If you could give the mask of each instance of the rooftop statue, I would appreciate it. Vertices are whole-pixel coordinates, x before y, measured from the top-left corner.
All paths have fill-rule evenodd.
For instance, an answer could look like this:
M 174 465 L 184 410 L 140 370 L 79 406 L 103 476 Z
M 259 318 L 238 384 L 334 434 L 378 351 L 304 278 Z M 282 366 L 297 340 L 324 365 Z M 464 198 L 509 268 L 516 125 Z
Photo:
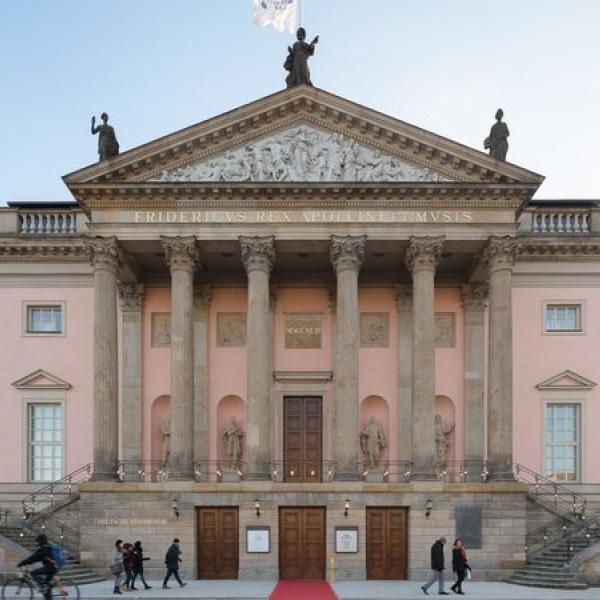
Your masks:
M 108 116 L 105 112 L 101 114 L 102 125 L 95 126 L 96 120 L 95 116 L 92 116 L 91 121 L 91 132 L 93 135 L 98 134 L 98 148 L 99 160 L 102 161 L 117 156 L 119 153 L 119 146 L 113 126 L 108 125 Z
M 319 36 L 315 37 L 310 44 L 306 43 L 306 30 L 302 27 L 297 30 L 297 40 L 292 47 L 288 46 L 288 55 L 283 66 L 289 73 L 286 79 L 287 87 L 290 88 L 299 85 L 304 84 L 312 86 L 308 64 L 308 58 L 314 54 L 315 47 L 319 40 Z
M 491 157 L 505 162 L 508 149 L 508 143 L 507 139 L 510 134 L 506 123 L 502 121 L 503 116 L 504 114 L 502 109 L 498 109 L 495 116 L 497 122 L 491 127 L 490 134 L 484 141 L 484 148 L 489 149 L 489 153 Z

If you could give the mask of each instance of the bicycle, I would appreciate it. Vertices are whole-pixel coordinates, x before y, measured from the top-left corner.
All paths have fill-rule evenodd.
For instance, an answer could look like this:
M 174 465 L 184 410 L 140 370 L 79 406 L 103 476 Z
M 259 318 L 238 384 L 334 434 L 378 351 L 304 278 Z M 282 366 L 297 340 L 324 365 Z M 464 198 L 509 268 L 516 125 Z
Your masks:
M 2 600 L 32 600 L 34 595 L 34 591 L 39 592 L 43 597 L 45 591 L 31 575 L 28 569 L 23 569 L 20 574 L 7 579 L 2 588 Z M 51 597 L 59 600 L 79 600 L 80 596 L 80 591 L 78 585 L 73 581 L 67 578 L 62 578 L 57 572 L 53 577 L 49 583 L 51 591 Z

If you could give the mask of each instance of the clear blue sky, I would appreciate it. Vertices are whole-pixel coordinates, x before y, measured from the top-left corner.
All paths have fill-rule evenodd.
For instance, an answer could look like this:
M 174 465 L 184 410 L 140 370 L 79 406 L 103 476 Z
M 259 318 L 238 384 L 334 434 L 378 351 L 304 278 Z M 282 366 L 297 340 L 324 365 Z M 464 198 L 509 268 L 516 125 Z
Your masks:
M 538 197 L 600 197 L 600 0 L 303 0 L 305 25 L 309 36 L 320 34 L 320 42 L 311 64 L 312 80 L 319 87 L 479 149 L 493 121 L 494 111 L 501 106 L 511 131 L 509 160 L 547 176 Z M 283 64 L 290 35 L 252 24 L 251 0 L 0 0 L 0 204 L 8 200 L 58 200 L 71 199 L 59 177 L 96 160 L 96 141 L 89 133 L 89 116 L 108 111 L 123 151 L 284 88 Z

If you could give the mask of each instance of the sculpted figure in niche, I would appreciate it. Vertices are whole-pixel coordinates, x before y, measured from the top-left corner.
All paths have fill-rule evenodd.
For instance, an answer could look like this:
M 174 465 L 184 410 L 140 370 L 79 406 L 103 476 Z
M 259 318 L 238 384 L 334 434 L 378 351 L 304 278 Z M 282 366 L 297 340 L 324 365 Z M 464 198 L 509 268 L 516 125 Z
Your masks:
M 489 149 L 489 153 L 491 157 L 505 162 L 508 149 L 508 143 L 507 139 L 510 134 L 506 123 L 502 121 L 502 120 L 504 114 L 502 109 L 498 109 L 495 116 L 497 122 L 491 127 L 490 134 L 484 141 L 484 148 Z
M 315 47 L 319 40 L 319 36 L 315 37 L 310 44 L 306 43 L 306 30 L 302 27 L 297 30 L 297 41 L 290 47 L 288 47 L 288 55 L 284 64 L 284 69 L 289 71 L 286 82 L 288 88 L 303 84 L 312 86 L 308 64 L 308 58 L 314 54 Z
M 229 466 L 234 468 L 241 459 L 242 455 L 242 439 L 244 434 L 242 429 L 237 422 L 235 416 L 231 416 L 223 434 L 223 438 L 225 446 L 227 458 L 229 462 Z
M 439 463 L 444 463 L 447 459 L 447 455 L 450 444 L 450 437 L 453 432 L 455 427 L 454 424 L 449 428 L 445 430 L 443 423 L 442 416 L 438 414 L 435 417 L 435 433 L 436 455 L 436 461 Z
M 171 448 L 171 417 L 169 412 L 164 418 L 161 425 L 162 445 L 162 461 L 165 466 L 169 463 Z
M 119 146 L 113 126 L 108 125 L 108 115 L 104 111 L 101 115 L 102 124 L 96 127 L 96 117 L 92 115 L 91 122 L 91 132 L 93 135 L 98 134 L 98 148 L 99 160 L 102 161 L 117 156 L 119 153 Z
M 374 416 L 370 416 L 369 420 L 360 433 L 360 441 L 361 449 L 370 469 L 376 469 L 379 465 L 382 452 L 386 445 L 385 435 L 381 426 L 376 420 Z

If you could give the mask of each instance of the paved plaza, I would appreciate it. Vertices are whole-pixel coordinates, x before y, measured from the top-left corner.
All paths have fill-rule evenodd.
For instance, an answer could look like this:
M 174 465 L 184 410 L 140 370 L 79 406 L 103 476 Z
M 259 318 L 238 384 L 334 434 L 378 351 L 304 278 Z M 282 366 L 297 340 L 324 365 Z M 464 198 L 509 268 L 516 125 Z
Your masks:
M 237 581 L 191 581 L 185 588 L 173 587 L 169 590 L 162 590 L 160 581 L 151 582 L 152 590 L 123 593 L 126 598 L 131 599 L 143 598 L 147 599 L 160 598 L 171 600 L 187 599 L 218 600 L 234 599 L 239 600 L 266 600 L 275 586 L 275 582 Z M 497 600 L 533 600 L 537 599 L 552 600 L 588 600 L 600 598 L 600 590 L 596 588 L 579 591 L 570 591 L 524 587 L 498 582 L 473 582 L 465 586 L 465 595 L 474 599 Z M 415 600 L 427 597 L 419 590 L 420 582 L 407 582 L 368 581 L 364 582 L 340 582 L 332 584 L 340 600 Z M 86 599 L 101 599 L 113 597 L 111 580 L 81 587 L 81 598 Z M 438 597 L 436 589 L 432 587 L 429 596 Z

